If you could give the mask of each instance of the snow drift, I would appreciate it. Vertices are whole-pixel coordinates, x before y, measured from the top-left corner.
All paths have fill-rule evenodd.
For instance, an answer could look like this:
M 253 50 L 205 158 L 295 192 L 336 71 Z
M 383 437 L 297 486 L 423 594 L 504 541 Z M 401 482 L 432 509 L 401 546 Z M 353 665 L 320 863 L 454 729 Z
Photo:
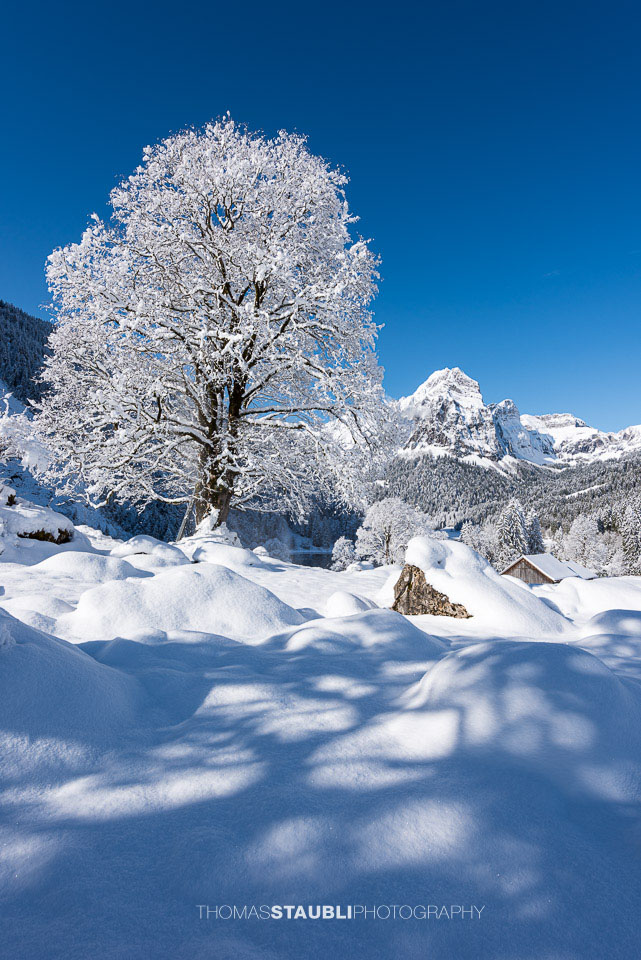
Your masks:
M 140 634 L 153 638 L 154 633 L 189 630 L 221 635 L 255 644 L 285 628 L 302 623 L 302 616 L 267 590 L 224 567 L 211 564 L 178 566 L 163 571 L 150 578 L 109 582 L 81 594 L 76 611 L 60 618 L 58 628 L 64 635 L 82 640 L 107 640 L 117 636 L 128 637 Z
M 149 535 L 136 535 L 128 540 L 118 544 L 109 552 L 112 557 L 121 559 L 136 556 L 147 555 L 162 561 L 186 562 L 187 558 L 181 549 Z
M 370 599 L 344 591 L 335 591 L 327 600 L 325 606 L 325 613 L 327 617 L 337 617 L 348 616 L 368 610 L 376 607 L 376 604 Z
M 548 599 L 568 618 L 579 621 L 584 621 L 606 611 L 615 610 L 641 610 L 641 577 L 625 576 L 623 577 L 603 578 L 587 581 L 576 578 L 570 578 L 552 586 L 542 586 L 533 588 L 533 592 L 536 596 Z
M 478 644 L 450 653 L 431 668 L 407 695 L 407 706 L 425 711 L 425 737 L 429 736 L 433 711 L 454 711 L 456 730 L 453 749 L 504 754 L 503 762 L 528 763 L 572 793 L 586 793 L 623 801 L 637 798 L 641 784 L 641 695 L 637 686 L 614 675 L 600 659 L 583 650 L 563 644 L 502 641 Z
M 71 578 L 83 582 L 92 582 L 101 583 L 114 580 L 122 580 L 132 577 L 147 576 L 146 572 L 140 571 L 126 561 L 111 556 L 107 557 L 102 555 L 84 552 L 69 551 L 56 554 L 31 567 L 31 572 L 37 574 L 41 573 L 50 577 L 60 577 Z
M 102 742 L 119 735 L 133 723 L 141 697 L 139 685 L 133 678 L 97 662 L 75 646 L 25 625 L 0 609 L 0 724 L 3 766 L 21 762 L 29 751 L 36 752 L 29 740 L 59 737 L 67 741 Z
M 315 619 L 281 637 L 274 638 L 273 645 L 279 645 L 288 651 L 312 650 L 323 653 L 353 653 L 358 650 L 396 658 L 411 658 L 420 661 L 442 656 L 447 647 L 441 639 L 430 635 L 419 629 L 405 617 L 390 610 L 370 609 L 341 617 Z
M 264 563 L 258 554 L 242 547 L 214 540 L 206 540 L 191 548 L 191 560 L 197 563 L 206 562 L 223 566 L 242 572 L 245 567 L 264 567 Z

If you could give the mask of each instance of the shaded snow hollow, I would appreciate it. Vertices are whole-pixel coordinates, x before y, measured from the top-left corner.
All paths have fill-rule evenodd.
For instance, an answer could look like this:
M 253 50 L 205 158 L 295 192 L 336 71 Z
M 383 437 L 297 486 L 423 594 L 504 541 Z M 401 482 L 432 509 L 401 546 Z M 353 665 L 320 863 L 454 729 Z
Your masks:
M 470 620 L 403 616 L 385 608 L 400 568 L 354 569 L 340 573 L 295 565 L 206 538 L 172 547 L 144 537 L 120 544 L 86 529 L 72 550 L 34 542 L 0 558 L 0 884 L 3 952 L 22 959 L 189 960 L 213 956 L 243 960 L 319 960 L 329 955 L 357 960 L 509 960 L 597 960 L 636 957 L 641 930 L 638 852 L 641 756 L 641 578 L 622 578 L 530 588 L 502 577 L 462 544 L 418 538 L 410 543 L 406 559 L 424 570 L 429 583 L 472 612 Z M 389 920 L 318 922 L 200 921 L 197 904 L 451 904 L 483 907 L 479 921 Z

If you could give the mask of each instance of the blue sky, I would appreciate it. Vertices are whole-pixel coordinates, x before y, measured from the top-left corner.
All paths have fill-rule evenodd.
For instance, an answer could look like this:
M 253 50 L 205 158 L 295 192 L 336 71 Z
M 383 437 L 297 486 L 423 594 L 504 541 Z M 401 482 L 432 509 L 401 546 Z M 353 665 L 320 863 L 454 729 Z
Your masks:
M 457 365 L 479 380 L 487 401 L 513 397 L 523 412 L 572 411 L 602 429 L 618 429 L 641 420 L 639 381 L 641 281 L 641 10 L 638 3 L 543 2 L 332 3 L 116 2 L 5 5 L 0 63 L 0 297 L 36 313 L 47 298 L 42 265 L 51 248 L 78 239 L 91 211 L 102 213 L 110 188 L 138 164 L 143 146 L 189 124 L 200 124 L 229 110 L 235 118 L 270 134 L 281 128 L 307 133 L 312 150 L 345 167 L 351 178 L 348 198 L 383 259 L 383 281 L 376 306 L 386 387 L 393 396 L 411 392 L 434 368 Z

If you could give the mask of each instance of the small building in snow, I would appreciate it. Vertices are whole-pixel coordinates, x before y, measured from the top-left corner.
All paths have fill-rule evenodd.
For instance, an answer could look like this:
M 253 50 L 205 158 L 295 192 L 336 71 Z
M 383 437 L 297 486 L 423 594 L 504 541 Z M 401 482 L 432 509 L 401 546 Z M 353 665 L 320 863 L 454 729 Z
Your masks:
M 596 578 L 596 573 L 573 561 L 559 560 L 551 554 L 544 553 L 532 555 L 522 555 L 501 572 L 502 575 L 508 575 L 519 579 L 528 584 L 537 585 L 557 583 L 566 578 L 575 577 L 588 580 Z

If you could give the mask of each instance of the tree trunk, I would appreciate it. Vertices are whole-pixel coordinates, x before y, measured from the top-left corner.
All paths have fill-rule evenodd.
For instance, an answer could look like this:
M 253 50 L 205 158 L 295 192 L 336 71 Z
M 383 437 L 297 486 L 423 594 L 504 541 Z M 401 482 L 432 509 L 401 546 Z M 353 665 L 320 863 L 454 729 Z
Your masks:
M 215 458 L 211 453 L 202 451 L 200 466 L 200 477 L 196 485 L 194 496 L 195 521 L 197 525 L 213 511 L 217 511 L 215 527 L 219 526 L 227 521 L 231 505 L 233 501 L 234 487 L 237 474 L 229 462 Z M 238 434 L 241 408 L 244 389 L 244 381 L 235 379 L 229 388 L 228 395 L 227 423 L 224 440 L 228 449 L 233 451 Z M 223 437 L 219 432 L 218 414 L 223 405 L 222 395 L 218 396 L 212 391 L 210 396 L 211 410 L 216 414 L 207 424 L 207 431 L 214 451 L 220 452 L 223 446 Z M 212 469 L 212 462 L 217 464 Z
M 194 497 L 194 509 L 196 526 L 214 510 L 218 511 L 215 526 L 219 526 L 227 521 L 231 505 L 233 493 L 231 489 L 220 488 L 215 482 L 211 476 L 203 480 L 200 480 L 196 486 Z

